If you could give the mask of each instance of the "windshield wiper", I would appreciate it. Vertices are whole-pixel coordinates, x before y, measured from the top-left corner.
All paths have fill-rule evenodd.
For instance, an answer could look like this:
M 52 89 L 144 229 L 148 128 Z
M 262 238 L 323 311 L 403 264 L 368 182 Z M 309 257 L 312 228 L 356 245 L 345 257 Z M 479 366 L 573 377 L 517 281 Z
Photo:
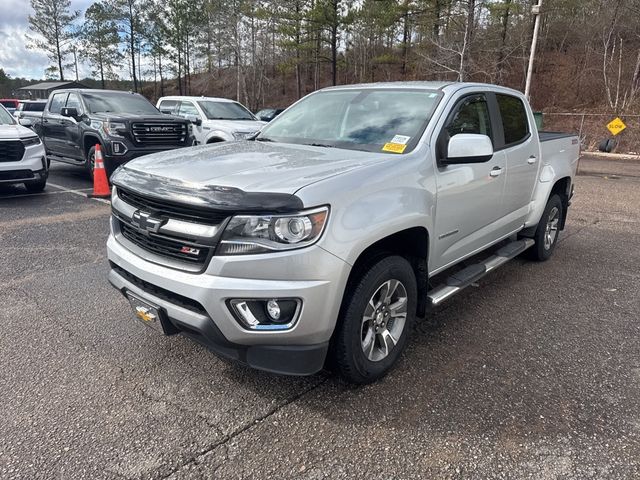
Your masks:
M 337 148 L 333 145 L 318 143 L 310 143 L 308 144 L 303 144 L 306 145 L 319 147 L 330 148 Z
M 254 139 L 255 141 L 266 142 L 274 142 L 276 141 L 272 139 L 267 137 L 255 137 Z

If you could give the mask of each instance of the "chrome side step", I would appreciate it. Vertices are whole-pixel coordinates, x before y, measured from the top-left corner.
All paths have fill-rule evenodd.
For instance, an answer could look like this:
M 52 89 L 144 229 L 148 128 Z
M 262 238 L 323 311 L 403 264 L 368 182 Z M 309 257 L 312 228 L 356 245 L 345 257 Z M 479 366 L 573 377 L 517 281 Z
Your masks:
M 445 283 L 429 291 L 428 295 L 428 299 L 431 306 L 437 306 L 463 289 L 478 280 L 491 271 L 499 267 L 524 251 L 535 243 L 533 239 L 522 239 L 508 244 L 501 248 L 492 256 L 480 263 L 471 265 L 455 273 L 447 278 Z

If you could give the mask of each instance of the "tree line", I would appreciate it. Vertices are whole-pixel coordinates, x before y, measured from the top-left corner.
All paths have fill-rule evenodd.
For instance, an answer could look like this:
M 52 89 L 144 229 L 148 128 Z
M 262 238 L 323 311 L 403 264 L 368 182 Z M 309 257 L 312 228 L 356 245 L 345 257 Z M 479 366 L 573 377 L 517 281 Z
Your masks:
M 457 80 L 491 82 L 523 89 L 533 27 L 532 7 L 537 0 L 98 0 L 83 12 L 71 11 L 70 0 L 30 0 L 33 11 L 28 19 L 33 34 L 29 46 L 45 51 L 52 62 L 47 72 L 51 78 L 66 79 L 76 71 L 78 60 L 88 63 L 104 88 L 113 80 L 129 80 L 132 89 L 154 98 L 168 93 L 191 94 L 222 94 L 235 97 L 254 109 L 266 104 L 287 103 L 325 85 L 392 80 Z M 640 78 L 640 0 L 546 0 L 544 5 L 533 91 L 534 106 L 558 109 L 604 107 L 616 111 L 627 111 L 637 106 Z

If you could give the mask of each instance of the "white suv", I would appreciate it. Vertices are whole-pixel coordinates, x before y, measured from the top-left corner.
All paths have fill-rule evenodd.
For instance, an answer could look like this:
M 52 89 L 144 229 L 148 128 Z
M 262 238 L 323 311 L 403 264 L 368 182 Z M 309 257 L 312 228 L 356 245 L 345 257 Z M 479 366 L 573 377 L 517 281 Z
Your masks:
M 44 190 L 48 175 L 48 167 L 44 147 L 39 137 L 30 129 L 26 127 L 31 125 L 31 120 L 27 119 L 21 120 L 25 126 L 18 124 L 16 120 L 4 107 L 0 105 L 0 184 L 7 184 L 23 183 L 29 192 L 38 192 Z
M 235 140 L 243 140 L 256 134 L 266 123 L 258 120 L 248 109 L 238 102 L 228 99 L 211 97 L 175 96 L 166 96 L 159 99 L 156 107 L 163 113 L 181 116 L 190 120 L 193 124 L 194 144 L 204 144 Z

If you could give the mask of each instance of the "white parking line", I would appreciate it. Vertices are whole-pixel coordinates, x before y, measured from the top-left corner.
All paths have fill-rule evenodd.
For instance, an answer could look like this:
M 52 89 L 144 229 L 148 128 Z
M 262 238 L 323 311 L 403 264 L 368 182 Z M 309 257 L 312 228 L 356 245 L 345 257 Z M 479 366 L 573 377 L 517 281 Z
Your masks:
M 83 191 L 89 191 L 93 190 L 92 188 L 74 189 L 69 189 L 63 186 L 58 185 L 47 181 L 47 185 L 56 188 L 60 189 L 62 192 L 69 193 L 81 196 L 85 198 L 89 198 L 96 201 L 107 204 L 110 204 L 110 200 L 106 199 L 96 198 L 92 198 L 88 197 L 86 193 L 83 193 Z

